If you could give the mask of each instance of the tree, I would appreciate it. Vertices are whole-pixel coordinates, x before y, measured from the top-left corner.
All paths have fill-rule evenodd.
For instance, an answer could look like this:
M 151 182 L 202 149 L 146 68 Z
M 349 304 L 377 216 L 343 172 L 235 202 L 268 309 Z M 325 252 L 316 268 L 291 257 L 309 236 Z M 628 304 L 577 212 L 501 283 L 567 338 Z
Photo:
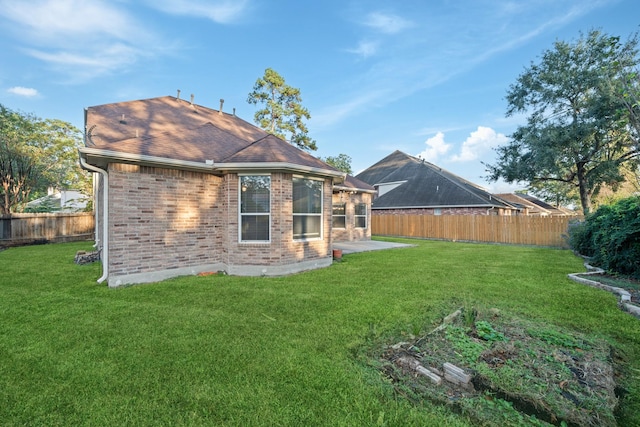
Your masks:
M 322 160 L 326 163 L 334 167 L 339 170 L 348 174 L 352 174 L 351 161 L 352 161 L 351 157 L 342 153 L 337 156 L 328 156 Z
M 590 213 L 592 195 L 603 185 L 612 185 L 624 181 L 623 168 L 637 168 L 640 154 L 638 142 L 631 131 L 629 114 L 620 95 L 624 75 L 638 65 L 637 50 L 638 38 L 634 35 L 625 43 L 621 43 L 619 38 L 593 30 L 572 44 L 557 40 L 552 50 L 545 51 L 539 63 L 530 65 L 509 88 L 506 99 L 508 103 L 507 117 L 520 113 L 528 114 L 527 124 L 518 127 L 512 135 L 508 144 L 497 148 L 498 158 L 496 165 L 486 165 L 490 180 L 495 181 L 503 177 L 507 182 L 524 181 L 536 186 L 546 182 L 556 182 L 577 189 L 584 214 Z
M 303 120 L 311 117 L 307 109 L 301 105 L 302 100 L 299 89 L 286 85 L 284 78 L 271 68 L 267 68 L 263 77 L 259 78 L 254 85 L 253 90 L 248 96 L 247 102 L 251 104 L 264 104 L 264 108 L 257 111 L 254 116 L 255 121 L 261 128 L 274 135 L 279 137 L 304 150 L 313 151 L 318 150 L 315 141 L 308 136 L 308 130 Z
M 21 210 L 33 195 L 45 192 L 48 187 L 64 189 L 74 186 L 83 186 L 89 176 L 79 168 L 77 161 L 77 148 L 81 143 L 80 131 L 68 123 L 58 120 L 42 120 L 34 116 L 15 112 L 0 104 L 0 215 Z

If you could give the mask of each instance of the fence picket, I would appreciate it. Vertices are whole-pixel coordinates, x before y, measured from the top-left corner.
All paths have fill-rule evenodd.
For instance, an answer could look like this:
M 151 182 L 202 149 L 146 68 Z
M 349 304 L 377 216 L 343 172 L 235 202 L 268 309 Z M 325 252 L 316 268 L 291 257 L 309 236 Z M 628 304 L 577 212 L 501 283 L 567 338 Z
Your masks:
M 491 216 L 469 215 L 397 215 L 373 214 L 371 220 L 372 234 L 383 236 L 410 237 L 456 241 L 471 241 L 478 242 L 544 246 L 568 248 L 566 236 L 570 222 L 582 219 L 578 217 L 546 217 L 524 216 Z
M 0 216 L 0 246 L 10 246 L 30 243 L 40 241 L 55 242 L 93 239 L 95 220 L 93 213 L 49 213 L 27 214 L 22 213 Z

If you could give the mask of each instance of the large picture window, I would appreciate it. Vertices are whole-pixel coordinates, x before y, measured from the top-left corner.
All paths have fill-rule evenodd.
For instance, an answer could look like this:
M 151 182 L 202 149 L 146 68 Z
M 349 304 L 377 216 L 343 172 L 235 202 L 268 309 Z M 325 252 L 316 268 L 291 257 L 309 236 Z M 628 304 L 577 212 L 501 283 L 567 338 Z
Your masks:
M 332 220 L 332 224 L 333 228 L 343 229 L 346 228 L 346 203 L 340 203 L 338 204 L 334 204 L 333 207 Z
M 266 175 L 253 175 L 251 176 L 240 176 L 240 240 L 246 242 L 251 241 L 270 242 L 270 176 Z
M 367 205 L 363 203 L 360 203 L 355 205 L 355 227 L 358 228 L 366 228 L 367 226 Z
M 323 188 L 323 181 L 296 177 L 293 177 L 293 235 L 294 239 L 309 239 L 322 237 L 322 210 Z

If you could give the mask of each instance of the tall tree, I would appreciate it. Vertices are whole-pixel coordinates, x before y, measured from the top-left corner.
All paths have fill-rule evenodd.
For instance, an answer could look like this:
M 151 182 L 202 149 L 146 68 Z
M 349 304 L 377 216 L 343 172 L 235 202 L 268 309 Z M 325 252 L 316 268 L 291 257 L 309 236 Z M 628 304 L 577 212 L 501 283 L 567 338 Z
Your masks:
M 638 164 L 640 153 L 638 141 L 630 131 L 629 114 L 625 111 L 619 88 L 626 73 L 638 65 L 637 48 L 638 40 L 636 34 L 623 44 L 619 38 L 593 30 L 572 44 L 561 41 L 556 42 L 553 49 L 545 51 L 539 63 L 530 65 L 509 88 L 506 99 L 508 103 L 507 117 L 521 112 L 528 115 L 527 124 L 518 127 L 512 135 L 508 144 L 497 148 L 498 158 L 496 165 L 486 165 L 490 181 L 502 178 L 508 182 L 522 181 L 535 185 L 546 182 L 556 182 L 577 188 L 583 211 L 586 215 L 591 209 L 591 196 L 604 184 L 613 185 L 625 179 L 620 169 Z
M 352 158 L 346 154 L 342 153 L 337 156 L 327 156 L 325 159 L 321 158 L 324 162 L 334 167 L 339 170 L 348 174 L 352 174 L 352 169 L 351 164 Z
M 21 210 L 33 194 L 46 191 L 48 187 L 66 189 L 74 186 L 83 185 L 82 181 L 88 179 L 86 174 L 77 165 L 77 148 L 81 143 L 81 132 L 69 123 L 58 120 L 42 120 L 34 116 L 13 111 L 0 104 L 0 215 Z
M 315 141 L 308 136 L 308 130 L 304 120 L 311 117 L 309 111 L 301 104 L 302 100 L 299 89 L 286 85 L 284 78 L 271 68 L 267 68 L 263 77 L 259 78 L 254 85 L 253 90 L 248 96 L 247 102 L 251 104 L 263 104 L 264 108 L 257 111 L 254 116 L 255 121 L 261 128 L 274 135 L 286 140 L 304 150 L 313 151 L 318 150 Z

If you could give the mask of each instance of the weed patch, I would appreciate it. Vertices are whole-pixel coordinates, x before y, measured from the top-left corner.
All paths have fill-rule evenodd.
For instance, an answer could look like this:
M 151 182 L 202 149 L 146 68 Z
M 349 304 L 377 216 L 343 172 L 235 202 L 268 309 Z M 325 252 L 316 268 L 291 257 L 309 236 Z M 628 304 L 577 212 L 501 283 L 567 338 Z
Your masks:
M 398 392 L 416 403 L 426 401 L 443 405 L 466 415 L 483 425 L 518 426 L 616 426 L 614 413 L 618 402 L 615 392 L 616 384 L 610 346 L 607 342 L 545 323 L 543 324 L 508 315 L 496 309 L 486 310 L 464 307 L 454 312 L 460 315 L 447 317 L 442 324 L 420 337 L 411 336 L 409 340 L 379 344 L 371 349 L 371 356 L 385 376 L 391 380 Z M 471 380 L 467 383 L 447 380 L 446 365 L 452 365 L 461 369 Z

